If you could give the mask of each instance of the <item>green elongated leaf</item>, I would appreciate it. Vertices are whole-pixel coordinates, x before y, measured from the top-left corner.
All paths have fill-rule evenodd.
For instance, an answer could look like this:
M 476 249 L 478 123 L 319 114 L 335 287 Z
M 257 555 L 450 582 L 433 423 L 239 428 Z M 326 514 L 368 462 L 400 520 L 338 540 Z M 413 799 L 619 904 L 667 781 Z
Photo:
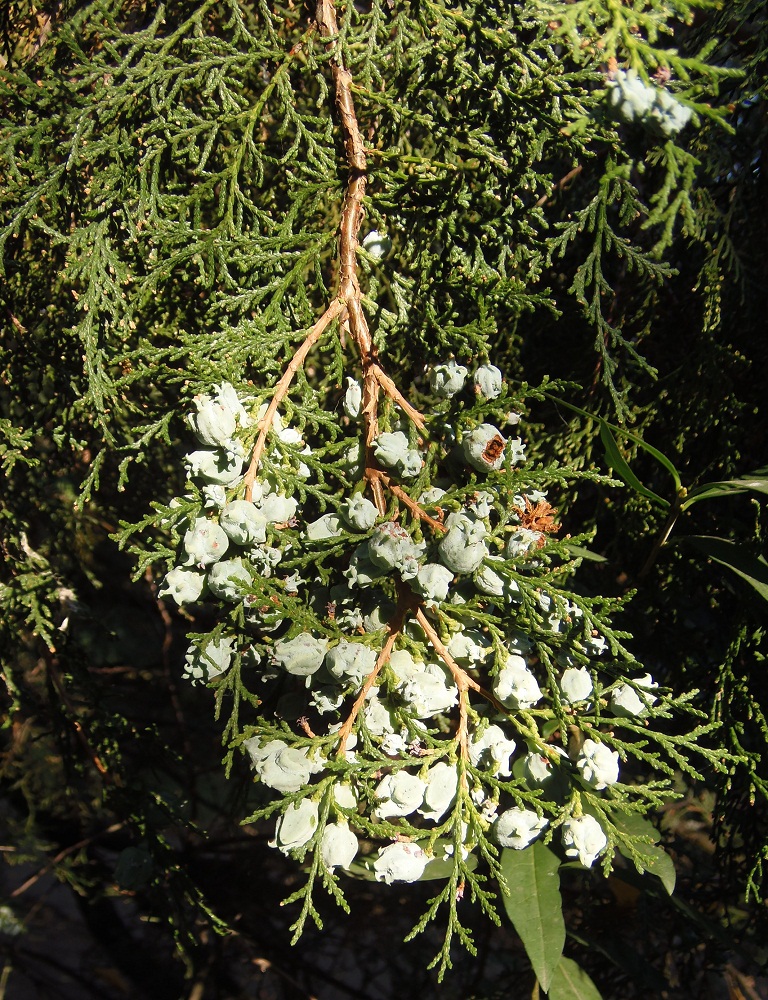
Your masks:
M 548 995 L 549 1000 L 602 1000 L 601 994 L 587 973 L 574 960 L 562 957 L 553 975 Z
M 675 486 L 675 492 L 679 493 L 682 484 L 679 472 L 670 459 L 657 449 L 635 434 L 610 423 L 602 418 L 549 393 L 543 394 L 558 404 L 589 419 L 600 422 L 601 434 L 604 426 L 611 435 L 617 435 L 633 442 L 641 449 L 650 455 L 669 472 L 673 479 Z M 668 502 L 662 500 L 663 504 L 668 507 Z M 652 495 L 658 499 L 663 499 L 654 494 Z M 618 474 L 619 469 L 615 467 Z
M 553 852 L 538 841 L 531 846 L 522 850 L 506 849 L 502 851 L 500 864 L 507 888 L 502 898 L 507 915 L 524 945 L 529 959 L 540 984 L 545 991 L 549 989 L 555 971 L 561 959 L 565 940 L 565 926 L 562 911 L 562 901 L 559 886 L 559 860 Z
M 619 832 L 633 838 L 643 837 L 647 843 L 634 839 L 631 844 L 620 838 L 618 845 L 619 852 L 634 864 L 640 874 L 648 872 L 659 878 L 668 894 L 672 895 L 676 881 L 676 872 L 671 858 L 663 848 L 655 846 L 660 838 L 658 831 L 648 819 L 636 813 L 616 814 L 615 820 Z
M 640 874 L 647 873 L 655 875 L 661 882 L 668 894 L 672 896 L 676 882 L 676 873 L 672 859 L 663 848 L 648 844 L 639 843 L 632 844 L 638 857 L 632 857 L 628 848 L 620 843 L 618 851 L 634 864 Z
M 645 451 L 654 458 L 669 472 L 673 479 L 675 486 L 675 491 L 679 492 L 682 484 L 679 472 L 669 458 L 660 451 L 640 438 L 640 437 L 604 421 L 605 425 L 610 428 L 612 432 L 617 433 L 636 443 L 641 449 Z
M 566 543 L 566 547 L 573 556 L 595 562 L 607 562 L 607 558 L 601 555 L 581 546 L 569 543 Z
M 701 500 L 719 498 L 731 496 L 744 492 L 755 492 L 768 494 L 768 469 L 761 468 L 746 476 L 737 479 L 706 483 L 689 491 L 687 498 L 681 506 L 681 510 L 685 510 L 693 504 Z
M 660 838 L 659 832 L 653 824 L 646 818 L 638 813 L 617 813 L 614 816 L 615 824 L 619 831 L 635 836 L 643 836 L 649 838 L 653 843 L 657 843 Z
M 619 450 L 617 443 L 607 422 L 600 420 L 600 435 L 605 449 L 606 459 L 609 465 L 620 478 L 638 493 L 655 502 L 666 509 L 670 506 L 669 502 L 654 492 L 645 487 L 633 472 Z
M 764 600 L 768 601 L 768 563 L 763 556 L 756 557 L 746 546 L 724 539 L 713 536 L 685 536 L 679 540 L 703 552 L 707 557 L 729 569 L 757 592 Z
M 670 897 L 674 891 L 676 883 L 676 872 L 672 858 L 662 847 L 643 847 L 642 853 L 645 865 L 646 871 L 658 877 Z
M 452 857 L 440 858 L 436 857 L 429 861 L 423 873 L 418 881 L 420 882 L 445 879 L 449 878 L 456 866 L 456 862 Z M 470 871 L 474 871 L 477 866 L 478 861 L 476 855 L 471 855 L 465 860 L 466 868 Z M 446 839 L 445 844 L 450 843 Z M 439 844 L 440 840 L 435 843 Z

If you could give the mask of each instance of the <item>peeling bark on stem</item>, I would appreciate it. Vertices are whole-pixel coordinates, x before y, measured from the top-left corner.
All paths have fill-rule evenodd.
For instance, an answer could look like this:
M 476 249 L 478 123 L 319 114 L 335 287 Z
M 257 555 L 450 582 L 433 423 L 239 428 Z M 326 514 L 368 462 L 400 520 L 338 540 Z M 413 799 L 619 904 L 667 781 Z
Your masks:
M 360 354 L 363 379 L 362 411 L 365 423 L 365 472 L 379 515 L 386 513 L 386 501 L 380 471 L 373 455 L 373 443 L 378 433 L 378 409 L 380 390 L 384 390 L 404 411 L 420 430 L 424 428 L 424 421 L 420 413 L 406 401 L 393 381 L 383 370 L 376 357 L 376 351 L 362 306 L 362 298 L 358 276 L 357 255 L 358 235 L 364 212 L 363 204 L 367 183 L 367 161 L 364 141 L 357 118 L 352 92 L 352 78 L 337 47 L 331 61 L 335 90 L 335 99 L 344 135 L 345 153 L 350 172 L 342 206 L 339 234 L 339 298 L 346 304 L 349 332 Z M 319 0 L 316 15 L 319 30 L 331 48 L 338 31 L 335 8 L 332 0 Z
M 363 205 L 367 182 L 367 162 L 364 141 L 358 124 L 352 93 L 352 76 L 344 66 L 340 53 L 336 50 L 331 63 L 335 88 L 335 98 L 344 134 L 345 153 L 350 172 L 343 200 L 339 230 L 339 286 L 337 295 L 311 330 L 293 357 L 277 385 L 260 427 L 245 477 L 245 499 L 251 500 L 260 461 L 275 414 L 298 370 L 304 363 L 309 352 L 331 322 L 338 317 L 349 332 L 360 354 L 363 376 L 362 410 L 365 424 L 365 472 L 379 515 L 386 512 L 384 481 L 373 454 L 373 443 L 378 433 L 378 410 L 380 391 L 384 391 L 409 417 L 421 431 L 424 427 L 423 417 L 404 397 L 394 382 L 383 370 L 378 360 L 362 306 L 362 298 L 357 271 L 357 239 L 364 212 Z M 317 27 L 330 46 L 339 32 L 333 0 L 319 0 L 316 10 Z
M 357 272 L 357 237 L 363 215 L 363 203 L 367 182 L 367 163 L 363 139 L 358 123 L 351 89 L 352 77 L 345 67 L 338 46 L 334 52 L 331 64 L 335 88 L 335 99 L 344 135 L 345 154 L 350 171 L 342 206 L 339 233 L 339 298 L 346 304 L 349 332 L 360 354 L 363 378 L 363 393 L 362 410 L 365 423 L 365 460 L 366 474 L 377 509 L 381 515 L 387 509 L 381 482 L 369 475 L 369 470 L 377 468 L 371 447 L 378 432 L 378 405 L 380 384 L 376 377 L 374 347 L 361 302 L 361 294 Z M 333 40 L 339 32 L 333 0 L 319 0 L 316 15 L 321 36 L 329 41 L 329 46 L 333 51 Z

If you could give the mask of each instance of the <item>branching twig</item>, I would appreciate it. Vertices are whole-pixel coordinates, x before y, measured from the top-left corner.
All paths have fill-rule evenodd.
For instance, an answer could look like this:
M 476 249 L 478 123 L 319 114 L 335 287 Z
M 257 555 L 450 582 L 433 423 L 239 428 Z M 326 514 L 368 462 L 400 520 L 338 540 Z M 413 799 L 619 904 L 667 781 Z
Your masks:
M 277 385 L 260 427 L 245 477 L 245 499 L 251 500 L 260 461 L 274 416 L 296 373 L 303 364 L 307 355 L 330 322 L 339 316 L 349 331 L 359 351 L 363 373 L 363 393 L 362 408 L 365 424 L 365 472 L 379 513 L 385 514 L 386 504 L 380 471 L 373 455 L 373 443 L 378 433 L 378 403 L 381 388 L 403 410 L 420 430 L 424 430 L 424 418 L 404 397 L 393 381 L 383 370 L 378 360 L 362 306 L 362 298 L 357 271 L 357 237 L 364 212 L 363 205 L 367 182 L 367 164 L 364 140 L 358 124 L 352 93 L 352 79 L 337 49 L 331 62 L 336 94 L 336 103 L 344 133 L 345 154 L 350 171 L 342 206 L 339 233 L 339 287 L 337 295 L 311 330 L 289 364 Z M 333 0 L 318 0 L 316 15 L 317 27 L 324 38 L 332 41 L 339 33 Z
M 124 823 L 118 822 L 95 834 L 81 840 L 61 850 L 35 873 L 27 879 L 24 883 L 13 890 L 10 894 L 10 898 L 17 898 L 30 888 L 44 876 L 54 869 L 59 863 L 69 856 L 86 847 L 103 837 L 113 834 L 124 828 Z
M 394 382 L 383 370 L 378 362 L 374 362 L 373 367 L 373 372 L 377 381 L 386 394 L 404 411 L 411 420 L 420 430 L 424 430 L 425 425 L 423 415 L 417 410 L 404 398 Z
M 261 457 L 274 416 L 280 403 L 285 397 L 295 375 L 304 362 L 308 353 L 330 323 L 344 312 L 345 306 L 341 299 L 335 298 L 310 330 L 304 341 L 295 354 L 275 388 L 271 401 L 261 422 L 259 434 L 253 449 L 249 466 L 244 478 L 246 499 L 251 501 L 253 488 Z
M 470 688 L 479 692 L 482 690 L 479 684 L 462 668 L 458 665 L 440 639 L 426 614 L 422 605 L 416 611 L 416 618 L 436 652 L 446 665 L 450 671 L 459 693 L 459 724 L 456 735 L 461 757 L 466 761 L 469 757 L 468 716 L 467 693 Z
M 498 712 L 510 717 L 513 713 L 489 691 L 484 688 L 467 673 L 453 658 L 447 648 L 442 642 L 425 613 L 422 605 L 416 610 L 416 618 L 436 652 L 446 665 L 451 673 L 460 693 L 472 689 L 489 702 Z M 460 730 L 462 723 L 460 718 Z
M 556 193 L 561 192 L 567 188 L 570 182 L 581 173 L 583 166 L 578 164 L 564 175 L 554 186 L 552 191 L 548 194 L 541 196 L 536 203 L 536 207 L 542 207 L 552 201 Z
M 388 474 L 378 469 L 372 469 L 369 473 L 370 480 L 379 480 L 420 520 L 424 521 L 434 530 L 442 533 L 447 530 L 443 524 L 426 513 L 420 505 L 414 500 L 398 485 L 392 482 Z
M 342 758 L 346 749 L 346 745 L 356 720 L 371 688 L 385 665 L 389 660 L 395 641 L 402 627 L 402 622 L 400 628 L 392 630 L 380 652 L 373 669 L 364 682 L 346 720 L 338 731 L 340 738 L 336 754 Z
M 413 605 L 414 595 L 404 588 L 400 593 L 397 609 L 392 619 L 388 625 L 389 631 L 388 637 L 378 656 L 373 669 L 364 682 L 346 719 L 338 732 L 340 738 L 336 753 L 337 757 L 342 757 L 346 749 L 346 745 L 357 718 L 371 689 L 383 668 L 389 660 L 395 641 L 402 631 L 408 611 Z
M 92 745 L 65 687 L 58 668 L 58 658 L 49 653 L 44 654 L 48 675 L 69 715 L 72 725 L 84 751 L 98 773 L 105 782 L 118 786 L 122 783 L 119 775 L 114 775 L 109 771 Z
M 349 330 L 360 354 L 363 378 L 362 410 L 365 423 L 365 473 L 379 514 L 385 514 L 386 504 L 382 482 L 372 447 L 378 432 L 378 402 L 381 388 L 400 406 L 421 430 L 424 426 L 423 417 L 404 398 L 395 384 L 384 372 L 376 357 L 376 352 L 363 310 L 357 263 L 358 234 L 364 211 L 363 204 L 367 182 L 367 161 L 364 141 L 357 118 L 352 92 L 352 77 L 344 65 L 340 51 L 336 47 L 331 62 L 336 94 L 336 103 L 343 131 L 346 156 L 350 172 L 342 206 L 339 239 L 339 296 L 347 306 Z M 339 33 L 333 0 L 318 0 L 316 18 L 321 35 L 330 41 Z
M 637 581 L 643 580 L 647 575 L 655 563 L 662 548 L 667 542 L 682 511 L 682 504 L 686 494 L 684 490 L 676 496 L 671 510 L 661 533 L 656 539 L 652 548 L 645 562 L 636 577 Z

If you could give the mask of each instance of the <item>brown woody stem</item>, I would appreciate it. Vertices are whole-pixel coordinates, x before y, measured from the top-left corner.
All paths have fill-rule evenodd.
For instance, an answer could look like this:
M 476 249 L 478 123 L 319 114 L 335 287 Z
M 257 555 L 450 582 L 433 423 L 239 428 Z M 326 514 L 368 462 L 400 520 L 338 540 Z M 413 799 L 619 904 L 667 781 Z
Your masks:
M 481 688 L 473 678 L 457 664 L 443 643 L 426 615 L 422 605 L 416 611 L 416 619 L 424 631 L 433 647 L 450 671 L 459 693 L 459 724 L 455 738 L 458 744 L 461 757 L 466 761 L 469 757 L 468 714 L 468 699 L 467 695 L 470 688 L 480 692 Z
M 408 416 L 415 425 L 422 431 L 425 426 L 424 419 L 420 412 L 413 407 L 402 395 L 393 380 L 383 371 L 378 362 L 374 362 L 373 368 L 375 377 L 381 387 L 385 392 Z
M 364 704 L 369 692 L 389 658 L 399 630 L 391 632 L 380 652 L 373 670 L 369 674 L 360 690 L 348 716 L 338 732 L 340 738 L 336 754 L 339 758 L 344 755 L 347 743 L 355 722 Z
M 378 408 L 380 389 L 391 397 L 421 430 L 425 426 L 421 414 L 405 400 L 395 384 L 384 372 L 379 362 L 362 306 L 362 298 L 358 275 L 357 257 L 358 235 L 364 212 L 363 204 L 367 183 L 367 161 L 364 141 L 357 118 L 352 92 L 352 77 L 344 65 L 340 49 L 335 47 L 331 62 L 336 94 L 336 104 L 343 130 L 346 157 L 350 172 L 342 205 L 339 235 L 339 298 L 345 303 L 350 334 L 360 353 L 363 379 L 362 411 L 365 423 L 365 475 L 379 513 L 383 515 L 387 509 L 382 480 L 373 453 L 373 443 L 378 433 Z M 321 35 L 332 45 L 338 30 L 334 0 L 317 0 L 316 19 Z
M 272 398 L 265 414 L 260 423 L 260 431 L 252 452 L 249 467 L 244 478 L 246 500 L 251 500 L 259 464 L 272 422 L 279 405 L 285 397 L 293 379 L 305 360 L 307 355 L 330 323 L 344 312 L 345 304 L 336 297 L 310 330 L 304 341 L 296 352 L 276 386 Z
M 402 395 L 396 385 L 380 367 L 362 307 L 362 299 L 357 272 L 357 236 L 363 216 L 363 202 L 367 181 L 367 163 L 364 142 L 357 120 L 352 93 L 352 78 L 337 50 L 331 62 L 336 92 L 336 103 L 344 133 L 345 151 L 350 173 L 343 200 L 339 233 L 339 289 L 337 295 L 310 331 L 278 382 L 265 415 L 262 420 L 244 480 L 246 500 L 251 500 L 259 465 L 275 413 L 311 349 L 331 322 L 340 317 L 349 330 L 360 354 L 363 373 L 363 411 L 365 423 L 366 474 L 379 514 L 385 513 L 386 503 L 381 479 L 375 475 L 378 470 L 372 451 L 373 442 L 378 432 L 378 404 L 380 388 L 392 398 L 421 430 L 425 427 L 423 417 Z M 333 0 L 317 0 L 316 22 L 322 36 L 330 41 L 339 33 Z M 300 50 L 298 45 L 290 53 Z
M 413 595 L 406 588 L 401 591 L 397 609 L 392 620 L 388 625 L 389 631 L 388 637 L 378 656 L 373 669 L 366 679 L 356 698 L 348 716 L 338 732 L 339 742 L 336 752 L 336 757 L 342 757 L 345 752 L 347 743 L 355 722 L 364 704 L 368 694 L 375 683 L 381 671 L 389 660 L 395 641 L 402 631 L 407 613 L 413 602 Z
M 369 475 L 370 480 L 380 480 L 411 512 L 415 516 L 429 525 L 435 531 L 442 533 L 447 530 L 441 522 L 428 515 L 418 503 L 414 500 L 398 485 L 392 482 L 388 474 L 379 469 L 371 469 Z
M 493 706 L 498 712 L 508 716 L 512 715 L 511 710 L 498 700 L 491 692 L 484 688 L 457 664 L 443 643 L 426 615 L 421 605 L 416 612 L 417 620 L 427 636 L 432 646 L 451 672 L 460 694 L 463 691 L 474 690 Z

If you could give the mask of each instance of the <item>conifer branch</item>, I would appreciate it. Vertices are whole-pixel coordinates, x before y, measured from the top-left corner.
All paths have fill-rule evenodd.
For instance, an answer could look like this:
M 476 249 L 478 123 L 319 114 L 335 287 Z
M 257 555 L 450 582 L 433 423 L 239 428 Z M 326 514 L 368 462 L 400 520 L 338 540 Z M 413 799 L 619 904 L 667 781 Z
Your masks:
M 407 414 L 420 430 L 424 428 L 424 420 L 420 413 L 407 402 L 391 378 L 386 375 L 377 359 L 375 346 L 363 311 L 357 260 L 358 235 L 364 212 L 363 204 L 367 183 L 367 157 L 352 94 L 352 76 L 344 65 L 342 56 L 337 47 L 331 62 L 336 94 L 336 104 L 344 134 L 345 153 L 350 172 L 342 205 L 339 233 L 339 296 L 346 305 L 349 330 L 360 355 L 363 375 L 363 393 L 362 408 L 365 424 L 365 473 L 379 513 L 386 513 L 386 502 L 378 467 L 373 454 L 373 444 L 378 432 L 378 404 L 382 388 Z M 318 0 L 316 19 L 322 37 L 331 40 L 337 36 L 338 30 L 335 8 L 332 0 Z
M 336 757 L 343 757 L 346 749 L 346 745 L 357 718 L 364 704 L 368 694 L 385 665 L 389 662 L 390 656 L 396 639 L 402 632 L 407 614 L 413 602 L 413 595 L 406 588 L 402 588 L 399 593 L 399 600 L 394 616 L 388 624 L 389 634 L 378 656 L 373 669 L 364 682 L 357 696 L 348 716 L 338 731 L 339 741 L 336 753 Z
M 550 192 L 541 196 L 534 205 L 538 208 L 542 207 L 554 201 L 557 195 L 568 189 L 571 182 L 583 171 L 583 164 L 577 164 L 556 182 Z
M 381 482 L 370 475 L 368 471 L 376 468 L 372 447 L 378 431 L 378 405 L 380 384 L 375 375 L 373 342 L 362 307 L 360 286 L 357 274 L 357 237 L 363 215 L 363 201 L 367 184 L 367 163 L 363 139 L 357 119 L 351 87 L 352 78 L 337 47 L 331 63 L 336 94 L 335 98 L 344 134 L 345 153 L 350 171 L 342 206 L 339 233 L 339 296 L 347 307 L 347 319 L 351 336 L 360 354 L 363 377 L 363 393 L 362 408 L 365 424 L 365 461 L 366 475 L 379 513 L 383 515 L 387 509 Z M 338 28 L 335 9 L 332 0 L 319 0 L 317 7 L 317 22 L 322 38 L 333 39 L 338 35 Z
M 363 706 L 369 692 L 383 668 L 389 660 L 394 643 L 402 628 L 402 621 L 398 626 L 393 626 L 388 637 L 377 658 L 374 668 L 370 673 L 363 684 L 357 696 L 348 716 L 339 730 L 340 739 L 336 753 L 337 757 L 343 757 L 346 749 L 346 745 L 356 720 Z
M 411 420 L 420 430 L 424 430 L 425 425 L 423 415 L 411 405 L 404 397 L 394 382 L 383 370 L 378 361 L 374 361 L 373 366 L 373 373 L 380 386 L 395 403 L 401 407 Z
M 244 478 L 245 488 L 245 499 L 251 500 L 255 480 L 260 460 L 273 419 L 280 403 L 285 397 L 295 375 L 304 362 L 307 355 L 329 324 L 344 312 L 345 306 L 341 299 L 335 298 L 309 332 L 303 343 L 296 352 L 276 386 L 270 403 L 262 420 L 259 434 L 253 449 L 249 466 Z
M 122 782 L 119 775 L 112 774 L 93 745 L 89 735 L 82 723 L 78 713 L 69 696 L 59 671 L 59 658 L 54 655 L 55 650 L 48 650 L 43 654 L 48 676 L 52 684 L 65 707 L 76 736 L 86 755 L 102 780 L 107 784 L 120 786 Z
M 417 501 L 413 500 L 398 484 L 392 482 L 391 477 L 380 469 L 371 469 L 369 474 L 371 479 L 380 480 L 390 491 L 395 496 L 409 509 L 414 516 L 428 524 L 435 531 L 443 533 L 447 530 L 441 522 L 426 513 Z
M 468 700 L 467 693 L 470 688 L 482 694 L 482 687 L 462 668 L 456 662 L 440 639 L 426 615 L 422 605 L 416 610 L 416 618 L 436 652 L 446 665 L 450 671 L 459 693 L 459 723 L 455 739 L 459 746 L 461 758 L 465 761 L 469 759 L 468 710 Z M 462 780 L 466 783 L 466 774 L 462 769 Z
M 497 424 L 547 392 L 503 379 L 535 339 L 537 370 L 565 343 L 600 353 L 594 392 L 612 393 L 619 415 L 638 416 L 629 390 L 652 372 L 638 351 L 646 336 L 654 358 L 682 306 L 704 317 L 704 332 L 725 331 L 736 282 L 750 275 L 738 224 L 754 199 L 754 159 L 692 124 L 731 113 L 748 139 L 758 114 L 756 69 L 743 63 L 748 88 L 717 91 L 736 69 L 710 71 L 701 58 L 658 49 L 655 37 L 707 0 L 645 0 L 618 16 L 616 0 L 535 1 L 514 19 L 499 17 L 498 5 L 312 0 L 311 8 L 222 0 L 156 5 L 94 0 L 62 15 L 38 53 L 32 0 L 22 0 L 21 36 L 2 24 L 2 50 L 14 60 L 2 74 L 0 232 L 9 340 L 0 392 L 0 461 L 14 481 L 3 502 L 2 647 L 25 649 L 33 632 L 47 647 L 50 712 L 65 714 L 67 771 L 83 757 L 87 777 L 122 791 L 109 800 L 147 830 L 125 872 L 172 872 L 170 847 L 116 751 L 135 729 L 129 713 L 103 713 L 73 671 L 108 626 L 74 589 L 99 568 L 89 555 L 101 511 L 143 570 L 165 622 L 162 665 L 170 670 L 168 598 L 189 626 L 183 683 L 208 685 L 225 747 L 226 774 L 241 751 L 271 802 L 250 817 L 273 821 L 273 846 L 307 868 L 308 883 L 288 898 L 301 911 L 293 931 L 321 918 L 312 896 L 323 889 L 344 907 L 338 868 L 391 884 L 444 879 L 415 930 L 448 911 L 438 974 L 451 965 L 451 940 L 475 951 L 456 910 L 463 893 L 497 922 L 489 877 L 505 887 L 501 861 L 535 842 L 608 873 L 617 847 L 638 870 L 660 871 L 655 838 L 633 823 L 670 796 L 673 771 L 701 781 L 693 754 L 730 781 L 735 764 L 748 768 L 752 791 L 768 798 L 755 763 L 767 730 L 737 672 L 749 649 L 734 646 L 716 680 L 716 720 L 704 722 L 695 691 L 675 697 L 641 668 L 610 621 L 625 602 L 568 589 L 595 523 L 558 542 L 555 510 L 541 491 L 612 482 L 590 467 L 591 436 L 573 425 L 545 431 L 528 462 L 522 436 L 507 446 Z M 46 812 L 50 782 L 25 781 L 62 749 L 46 726 L 27 741 L 27 660 L 10 655 L 2 664 L 14 712 L 26 721 L 14 752 L 31 806 Z M 165 487 L 182 478 L 172 422 L 180 416 L 179 383 L 195 392 L 184 488 L 170 501 Z M 191 882 L 189 928 L 172 914 L 179 942 L 194 947 L 197 910 L 222 927 Z M 726 738 L 732 754 L 708 736 L 719 720 L 725 730 L 748 711 L 757 739 Z M 191 818 L 158 792 L 148 804 L 163 823 Z M 249 370 L 261 379 L 258 417 L 238 390 Z M 680 250 L 684 239 L 696 242 L 707 263 L 693 275 Z M 337 414 L 342 377 L 353 367 L 359 381 L 344 398 L 349 421 Z M 86 475 L 75 510 L 60 484 Z M 115 635 L 120 661 L 136 654 L 129 636 Z M 45 462 L 30 457 L 39 428 L 45 429 Z M 686 663 L 697 660 L 684 631 L 678 636 Z M 665 291 L 672 264 L 680 264 L 680 285 Z M 149 569 L 171 564 L 158 591 Z M 81 539 L 72 552 L 55 550 L 61 537 Z M 767 846 L 749 878 L 755 893 Z M 413 396 L 405 371 L 424 373 Z M 622 292 L 627 272 L 636 287 L 631 303 Z M 184 717 L 176 710 L 179 745 L 184 750 Z M 52 531 L 34 530 L 50 514 Z
M 459 691 L 460 697 L 469 690 L 473 690 L 490 703 L 497 712 L 513 719 L 513 712 L 501 702 L 489 691 L 472 678 L 453 658 L 447 648 L 442 642 L 426 615 L 422 605 L 416 611 L 416 618 L 436 652 L 448 668 L 452 675 Z M 461 705 L 466 713 L 466 707 L 462 700 Z M 460 718 L 460 731 L 463 723 Z M 466 729 L 466 719 L 463 720 Z
M 101 839 L 112 835 L 124 829 L 126 824 L 122 822 L 116 822 L 98 832 L 69 845 L 61 850 L 21 884 L 9 892 L 9 898 L 16 899 L 37 883 L 42 878 L 57 867 L 64 860 Z

